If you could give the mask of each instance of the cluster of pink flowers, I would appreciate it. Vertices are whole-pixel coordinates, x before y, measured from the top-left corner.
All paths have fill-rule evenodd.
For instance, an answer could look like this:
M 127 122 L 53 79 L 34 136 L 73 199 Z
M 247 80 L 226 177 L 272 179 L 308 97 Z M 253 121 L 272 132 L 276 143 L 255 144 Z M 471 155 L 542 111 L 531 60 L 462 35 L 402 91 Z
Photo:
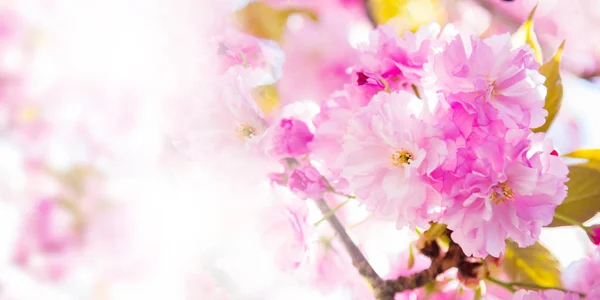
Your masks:
M 531 129 L 542 125 L 545 119 L 544 100 L 546 91 L 531 50 L 527 47 L 513 49 L 508 34 L 482 39 L 458 35 L 440 34 L 439 26 L 430 25 L 402 39 L 395 37 L 389 27 L 381 27 L 372 34 L 371 42 L 358 65 L 358 78 L 345 89 L 345 101 L 325 101 L 317 120 L 314 150 L 315 157 L 350 184 L 350 191 L 370 210 L 381 216 L 393 218 L 399 226 L 426 226 L 428 222 L 442 222 L 453 230 L 452 238 L 461 245 L 466 254 L 481 257 L 488 255 L 498 256 L 503 252 L 505 238 L 511 238 L 523 246 L 532 245 L 539 236 L 541 228 L 551 222 L 555 208 L 566 196 L 567 167 L 553 152 L 552 144 L 541 134 L 534 134 Z M 365 67 L 364 61 L 377 62 L 376 66 Z
M 215 83 L 228 89 L 219 89 L 209 112 L 195 117 L 188 129 L 179 131 L 176 145 L 193 157 L 208 150 L 226 154 L 224 164 L 231 163 L 232 157 L 241 162 L 259 162 L 275 183 L 287 186 L 302 199 L 319 199 L 329 192 L 351 194 L 377 217 L 395 221 L 398 226 L 427 227 L 430 222 L 442 222 L 453 231 L 452 238 L 461 245 L 466 254 L 478 257 L 498 256 L 505 250 L 505 239 L 512 239 L 523 247 L 533 244 L 538 238 L 542 227 L 551 223 L 556 208 L 566 196 L 567 167 L 555 153 L 551 142 L 530 129 L 544 124 L 547 113 L 544 107 L 546 89 L 532 51 L 528 46 L 513 49 L 509 34 L 482 39 L 459 34 L 450 26 L 442 29 L 438 24 L 431 24 L 400 38 L 391 27 L 381 26 L 372 32 L 368 43 L 352 50 L 342 41 L 334 52 L 324 43 L 311 45 L 319 55 L 307 58 L 293 54 L 314 52 L 288 50 L 280 83 L 264 62 L 266 56 L 254 38 L 245 35 L 237 48 L 220 43 L 217 54 L 229 67 Z M 273 81 L 281 91 L 279 102 L 284 104 L 268 115 L 262 110 L 256 89 Z M 313 101 L 321 107 L 317 116 L 291 115 L 284 108 L 300 101 Z M 266 167 L 269 161 L 280 161 L 280 172 Z M 337 81 L 315 78 L 315 74 L 329 75 Z M 290 41 L 319 41 L 312 38 L 290 38 Z M 299 33 L 317 25 L 309 23 Z

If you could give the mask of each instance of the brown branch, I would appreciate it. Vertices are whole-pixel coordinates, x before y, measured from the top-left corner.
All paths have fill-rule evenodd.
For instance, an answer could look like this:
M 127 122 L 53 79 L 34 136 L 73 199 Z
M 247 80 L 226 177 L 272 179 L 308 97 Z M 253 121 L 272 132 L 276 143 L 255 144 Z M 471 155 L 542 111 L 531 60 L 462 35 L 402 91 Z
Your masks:
M 457 267 L 464 261 L 466 257 L 459 245 L 451 241 L 448 249 L 444 255 L 441 255 L 441 249 L 436 241 L 427 242 L 421 252 L 432 259 L 431 264 L 429 268 L 406 277 L 402 276 L 392 280 L 384 280 L 377 274 L 356 245 L 349 236 L 344 227 L 340 222 L 335 215 L 330 213 L 331 209 L 323 199 L 319 199 L 316 203 L 323 214 L 329 214 L 328 221 L 340 237 L 344 246 L 351 257 L 354 266 L 372 287 L 376 297 L 379 300 L 393 300 L 396 293 L 417 288 L 422 287 L 431 282 L 435 281 L 437 276 L 443 273 L 450 268 Z
M 398 277 L 397 279 L 384 281 L 385 291 L 379 294 L 377 299 L 384 300 L 393 300 L 396 293 L 422 287 L 436 280 L 437 276 L 454 267 L 458 267 L 459 265 L 466 257 L 459 245 L 453 242 L 452 241 L 447 252 L 443 256 L 439 256 L 439 247 L 435 241 L 425 248 L 430 249 L 422 252 L 426 255 L 434 255 L 430 257 L 432 260 L 429 268 L 406 277 Z M 430 250 L 433 245 L 433 251 Z
M 331 209 L 323 199 L 320 199 L 315 202 L 323 214 L 324 215 L 330 215 L 327 220 L 337 233 L 351 258 L 354 266 L 359 272 L 368 282 L 374 290 L 380 289 L 383 285 L 383 281 L 368 262 L 360 250 L 352 240 L 341 223 L 334 214 L 330 214 Z

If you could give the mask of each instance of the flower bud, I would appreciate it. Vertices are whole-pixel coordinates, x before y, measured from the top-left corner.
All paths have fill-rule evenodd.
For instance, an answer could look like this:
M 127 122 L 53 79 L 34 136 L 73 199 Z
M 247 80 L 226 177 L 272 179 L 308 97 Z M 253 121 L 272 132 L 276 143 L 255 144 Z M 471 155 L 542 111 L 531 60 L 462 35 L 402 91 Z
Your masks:
M 328 189 L 328 185 L 325 179 L 321 175 L 314 167 L 310 166 L 306 166 L 294 170 L 290 176 L 288 182 L 290 189 L 294 192 L 300 197 L 304 199 L 310 198 L 315 199 L 321 197 L 324 192 Z
M 294 157 L 310 153 L 307 144 L 313 140 L 313 136 L 308 127 L 303 121 L 291 118 L 289 119 L 282 119 L 278 126 L 274 126 L 271 133 L 269 153 L 276 157 Z
M 591 241 L 596 245 L 600 245 L 600 225 L 594 225 L 589 228 L 588 235 Z

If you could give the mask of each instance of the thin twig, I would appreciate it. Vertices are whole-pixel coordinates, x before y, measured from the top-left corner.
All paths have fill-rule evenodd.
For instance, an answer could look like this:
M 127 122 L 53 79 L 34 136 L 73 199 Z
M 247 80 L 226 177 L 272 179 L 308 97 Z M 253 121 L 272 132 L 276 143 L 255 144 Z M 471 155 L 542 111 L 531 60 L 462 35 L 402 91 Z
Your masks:
M 554 218 L 555 219 L 562 221 L 571 225 L 577 226 L 581 228 L 588 233 L 589 233 L 589 229 L 580 222 L 566 216 L 562 215 L 558 213 L 555 213 Z
M 515 287 L 519 287 L 527 289 L 538 290 L 558 290 L 567 293 L 578 293 L 581 297 L 585 297 L 585 294 L 579 292 L 573 291 L 558 287 L 551 287 L 538 285 L 533 283 L 517 282 L 505 282 L 492 277 L 487 277 L 486 280 L 494 283 L 504 287 L 513 292 L 516 291 Z
M 373 289 L 376 299 L 381 300 L 393 300 L 396 293 L 417 288 L 422 287 L 431 282 L 435 281 L 437 276 L 443 273 L 450 268 L 457 267 L 466 257 L 459 245 L 451 241 L 447 252 L 441 256 L 441 250 L 436 241 L 431 241 L 427 243 L 421 251 L 425 255 L 431 258 L 431 264 L 429 268 L 406 277 L 402 276 L 395 279 L 387 280 L 383 280 L 375 271 L 364 256 L 360 250 L 352 240 L 339 220 L 331 210 L 327 203 L 322 198 L 315 202 L 323 214 L 328 216 L 327 221 L 331 224 L 351 258 L 354 266 L 367 281 Z
M 350 256 L 355 267 L 363 277 L 364 277 L 374 290 L 380 289 L 383 285 L 383 281 L 368 262 L 360 250 L 352 240 L 339 220 L 333 212 L 327 220 L 337 233 L 341 240 L 344 247 Z M 330 214 L 331 209 L 323 199 L 320 199 L 315 201 L 324 216 Z
M 318 226 L 324 221 L 329 218 L 333 215 L 341 208 L 351 200 L 353 199 L 348 199 L 338 204 L 337 206 L 332 209 L 327 213 L 323 213 L 323 217 L 318 221 L 314 223 L 314 226 Z

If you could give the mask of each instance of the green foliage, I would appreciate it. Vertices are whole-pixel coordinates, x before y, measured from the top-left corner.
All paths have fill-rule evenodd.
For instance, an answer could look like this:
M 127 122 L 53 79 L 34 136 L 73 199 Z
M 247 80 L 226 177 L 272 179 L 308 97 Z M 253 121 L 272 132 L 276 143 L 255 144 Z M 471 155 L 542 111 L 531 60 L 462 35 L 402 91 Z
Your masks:
M 531 10 L 528 18 L 525 22 L 512 36 L 512 42 L 515 47 L 518 47 L 527 44 L 533 49 L 535 56 L 536 61 L 541 64 L 543 61 L 543 56 L 541 48 L 536 35 L 534 31 L 533 19 L 537 6 Z
M 511 281 L 528 284 L 534 284 L 542 286 L 561 287 L 560 274 L 560 264 L 556 258 L 544 246 L 537 242 L 533 245 L 525 248 L 519 248 L 518 244 L 512 241 L 507 241 L 505 256 L 503 266 L 504 271 Z
M 538 128 L 533 129 L 534 132 L 546 132 L 549 128 L 561 107 L 563 95 L 563 87 L 560 72 L 560 62 L 564 46 L 564 41 L 559 47 L 552 59 L 540 67 L 540 73 L 546 77 L 546 80 L 544 84 L 547 89 L 547 93 L 544 107 L 548 112 L 545 124 Z
M 369 0 L 369 7 L 374 21 L 378 24 L 384 24 L 388 23 L 392 24 L 399 33 L 409 30 L 415 30 L 421 25 L 429 24 L 433 20 L 442 21 L 442 8 L 438 0 Z
M 570 180 L 567 182 L 568 190 L 568 195 L 562 204 L 556 208 L 556 213 L 582 223 L 593 217 L 600 209 L 600 170 L 594 162 L 589 162 L 591 163 L 569 166 L 569 176 Z M 565 226 L 572 225 L 556 219 L 548 226 L 552 227 L 557 226 Z
M 237 11 L 233 15 L 233 17 L 236 22 L 239 29 L 249 34 L 259 38 L 269 39 L 279 41 L 282 37 L 288 17 L 293 14 L 302 14 L 314 20 L 317 20 L 317 15 L 313 12 L 305 10 L 293 9 L 279 9 L 261 2 L 251 2 L 245 7 Z

